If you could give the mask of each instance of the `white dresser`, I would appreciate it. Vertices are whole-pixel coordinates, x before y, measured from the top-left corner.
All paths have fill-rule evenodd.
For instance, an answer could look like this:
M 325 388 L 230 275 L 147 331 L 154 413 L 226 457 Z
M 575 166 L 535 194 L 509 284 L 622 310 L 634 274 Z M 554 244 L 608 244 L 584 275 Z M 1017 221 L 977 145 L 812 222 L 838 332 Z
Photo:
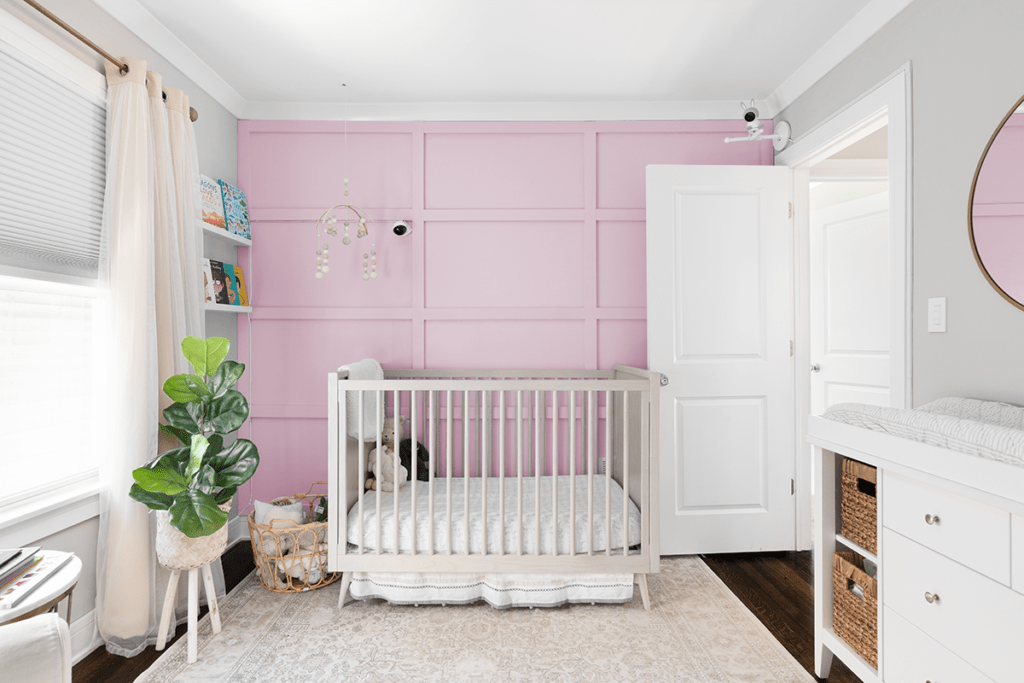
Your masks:
M 993 461 L 812 416 L 809 422 L 810 441 L 815 445 L 815 627 L 817 676 L 826 679 L 834 656 L 840 658 L 863 682 L 908 683 L 1024 683 L 1024 468 Z M 832 628 L 832 555 L 835 550 L 854 550 L 878 566 L 878 666 L 877 670 L 836 635 Z M 849 457 L 877 468 L 878 554 L 871 554 L 842 537 L 839 507 L 841 456 Z

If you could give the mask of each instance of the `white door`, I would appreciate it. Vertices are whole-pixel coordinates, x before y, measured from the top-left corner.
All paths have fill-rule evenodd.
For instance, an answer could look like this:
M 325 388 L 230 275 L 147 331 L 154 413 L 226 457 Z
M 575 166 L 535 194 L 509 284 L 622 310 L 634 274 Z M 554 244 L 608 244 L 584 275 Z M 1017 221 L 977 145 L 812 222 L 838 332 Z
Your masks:
M 890 406 L 890 331 L 889 194 L 884 192 L 811 212 L 810 218 L 810 236 L 811 413 L 817 415 L 833 404 L 847 401 Z
M 716 553 L 795 549 L 794 446 L 793 288 L 792 265 L 791 175 L 788 168 L 744 166 L 647 166 L 648 346 L 650 368 L 669 376 L 661 398 L 660 511 L 662 554 Z

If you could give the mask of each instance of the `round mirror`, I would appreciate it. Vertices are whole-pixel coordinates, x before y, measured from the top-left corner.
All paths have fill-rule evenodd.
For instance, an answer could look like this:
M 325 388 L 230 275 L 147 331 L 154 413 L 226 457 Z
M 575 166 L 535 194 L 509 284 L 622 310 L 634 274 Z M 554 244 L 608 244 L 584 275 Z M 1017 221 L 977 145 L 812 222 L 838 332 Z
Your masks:
M 990 140 L 980 160 L 971 189 L 969 223 L 971 242 L 975 257 L 986 278 L 998 292 L 1012 304 L 1024 310 L 1024 97 L 1022 97 L 1004 118 Z

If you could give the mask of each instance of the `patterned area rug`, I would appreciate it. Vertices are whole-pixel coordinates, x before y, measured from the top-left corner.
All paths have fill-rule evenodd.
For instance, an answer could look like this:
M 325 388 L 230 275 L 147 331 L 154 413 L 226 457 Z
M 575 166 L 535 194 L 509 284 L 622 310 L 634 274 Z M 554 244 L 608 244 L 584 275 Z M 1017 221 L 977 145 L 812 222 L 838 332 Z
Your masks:
M 631 605 L 570 605 L 546 609 L 494 609 L 482 603 L 459 606 L 393 606 L 379 600 L 350 602 L 340 611 L 336 608 L 340 581 L 317 591 L 301 594 L 278 594 L 263 589 L 254 573 L 241 582 L 221 604 L 222 632 L 213 636 L 207 616 L 199 623 L 197 663 L 186 664 L 186 638 L 180 638 L 135 683 L 314 683 L 396 681 L 532 681 L 758 683 L 806 683 L 814 681 L 698 557 L 663 558 L 661 573 L 649 577 L 652 611 L 644 612 L 638 589 Z

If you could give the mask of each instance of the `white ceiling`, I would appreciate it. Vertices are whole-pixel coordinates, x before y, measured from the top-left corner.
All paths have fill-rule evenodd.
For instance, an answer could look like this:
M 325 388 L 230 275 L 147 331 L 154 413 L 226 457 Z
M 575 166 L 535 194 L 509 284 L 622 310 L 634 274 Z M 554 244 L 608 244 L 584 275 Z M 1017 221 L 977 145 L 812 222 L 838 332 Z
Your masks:
M 805 89 L 908 4 L 910 0 L 514 0 L 114 0 L 95 0 L 242 118 L 460 118 L 458 111 L 471 118 L 569 118 L 738 118 L 740 100 L 756 99 L 767 117 L 786 104 L 786 90 Z

